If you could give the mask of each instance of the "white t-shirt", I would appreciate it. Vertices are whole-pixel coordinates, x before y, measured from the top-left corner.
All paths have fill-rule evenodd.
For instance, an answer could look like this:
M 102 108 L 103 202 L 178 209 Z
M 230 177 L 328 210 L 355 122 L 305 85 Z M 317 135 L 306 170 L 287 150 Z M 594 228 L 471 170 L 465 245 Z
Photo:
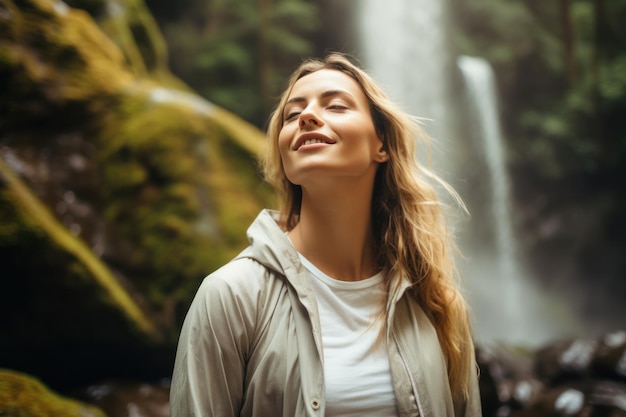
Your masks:
M 374 346 L 382 325 L 381 320 L 375 320 L 380 310 L 385 294 L 384 271 L 369 278 L 354 282 L 336 280 L 326 275 L 300 254 L 302 263 L 310 274 L 312 287 L 316 295 L 320 316 L 324 357 L 324 370 L 326 390 L 326 417 L 398 416 L 390 371 L 389 361 L 384 343 Z

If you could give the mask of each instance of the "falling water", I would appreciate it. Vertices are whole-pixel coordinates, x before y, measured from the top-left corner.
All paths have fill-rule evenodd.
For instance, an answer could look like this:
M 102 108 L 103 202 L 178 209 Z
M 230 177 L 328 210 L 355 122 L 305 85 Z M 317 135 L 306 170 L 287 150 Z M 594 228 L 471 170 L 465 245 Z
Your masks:
M 495 225 L 496 254 L 499 261 L 499 274 L 504 277 L 512 277 L 518 274 L 519 269 L 511 217 L 511 213 L 508 178 L 506 167 L 495 91 L 494 78 L 490 65 L 483 59 L 464 56 L 459 58 L 459 66 L 463 75 L 476 116 L 479 121 L 479 132 L 484 144 L 484 151 L 489 174 L 489 182 L 492 193 L 492 213 Z
M 486 255 L 492 260 L 489 275 L 496 278 L 492 285 L 499 289 L 500 312 L 504 314 L 506 323 L 523 323 L 523 313 L 518 285 L 522 277 L 521 269 L 518 260 L 511 215 L 508 175 L 506 168 L 498 111 L 494 78 L 490 65 L 483 59 L 464 56 L 459 58 L 458 64 L 463 76 L 468 93 L 471 116 L 476 119 L 476 133 L 483 143 L 482 150 L 487 168 L 487 175 L 490 206 L 486 219 L 492 219 L 493 251 L 486 251 L 482 247 L 482 253 L 473 253 L 474 259 L 480 259 Z M 500 327 L 493 323 L 489 326 L 492 332 Z M 517 327 L 515 333 L 519 333 L 522 329 Z M 509 334 L 509 338 L 518 338 L 514 335 Z M 486 304 L 493 308 L 493 302 Z M 491 286 L 491 293 L 495 287 Z M 493 297 L 494 293 L 487 295 Z
M 435 140 L 434 169 L 456 188 L 469 203 L 472 223 L 460 240 L 466 259 L 459 260 L 469 302 L 473 312 L 475 333 L 480 342 L 502 340 L 534 345 L 570 332 L 565 323 L 572 323 L 568 309 L 553 294 L 549 296 L 531 280 L 526 278 L 517 254 L 510 207 L 509 192 L 496 100 L 496 93 L 490 67 L 485 61 L 465 57 L 460 59 L 458 68 L 452 52 L 446 0 L 395 0 L 393 7 L 378 0 L 364 0 L 360 4 L 358 34 L 361 44 L 359 53 L 366 68 L 391 96 L 411 114 L 433 120 L 424 127 Z M 468 114 L 478 134 L 456 120 L 468 121 Z M 456 84 L 459 66 L 464 76 L 465 86 Z M 463 90 L 468 91 L 470 106 L 464 106 Z
M 443 29 L 450 26 L 447 0 L 394 0 L 393 5 L 379 0 L 364 0 L 359 3 L 357 25 L 359 44 L 359 54 L 365 67 L 395 102 L 410 114 L 419 118 L 426 133 L 433 139 L 427 152 L 418 145 L 417 158 L 423 163 L 428 162 L 434 170 L 457 190 L 464 180 L 457 173 L 457 161 L 462 158 L 463 147 L 453 141 L 458 135 L 456 131 L 456 117 L 459 107 L 453 84 L 449 81 L 454 77 L 456 57 L 452 53 L 450 33 Z M 447 193 L 441 192 L 447 205 L 457 206 Z M 453 214 L 463 217 L 461 210 Z M 458 228 L 455 220 L 451 227 Z
M 467 263 L 474 277 L 481 276 L 482 288 L 475 288 L 470 295 L 479 320 L 483 321 L 479 327 L 479 335 L 486 340 L 500 339 L 531 344 L 538 344 L 575 331 L 570 310 L 556 294 L 549 294 L 528 277 L 519 258 L 512 219 L 512 210 L 510 197 L 509 176 L 506 168 L 502 134 L 499 119 L 495 81 L 491 67 L 485 59 L 463 56 L 458 59 L 458 64 L 464 79 L 468 97 L 468 112 L 475 121 L 475 134 L 480 140 L 480 150 L 487 168 L 485 177 L 475 182 L 487 182 L 488 196 L 483 195 L 479 197 L 490 202 L 489 208 L 481 207 L 486 213 L 476 219 L 492 227 L 493 245 L 480 245 L 468 248 L 473 263 Z
M 365 0 L 361 2 L 359 23 L 360 54 L 368 70 L 392 97 L 414 115 L 430 121 L 425 126 L 430 135 L 442 140 L 451 136 L 449 115 L 449 108 L 454 107 L 450 100 L 450 84 L 447 77 L 454 63 L 454 58 L 448 53 L 450 40 L 447 32 L 438 28 L 447 26 L 447 6 L 445 1 L 419 0 L 394 0 L 393 5 L 381 0 Z

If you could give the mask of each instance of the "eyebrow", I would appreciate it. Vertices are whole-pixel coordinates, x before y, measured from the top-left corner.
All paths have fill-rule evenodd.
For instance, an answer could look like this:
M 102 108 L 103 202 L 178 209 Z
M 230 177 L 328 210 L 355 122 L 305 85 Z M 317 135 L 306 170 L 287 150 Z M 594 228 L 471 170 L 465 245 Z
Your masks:
M 346 90 L 337 89 L 335 90 L 329 90 L 322 93 L 320 97 L 325 98 L 336 95 L 347 95 L 351 97 L 354 97 L 351 93 Z M 290 99 L 285 103 L 286 105 L 291 103 L 298 102 L 303 102 L 307 100 L 303 97 L 295 97 Z

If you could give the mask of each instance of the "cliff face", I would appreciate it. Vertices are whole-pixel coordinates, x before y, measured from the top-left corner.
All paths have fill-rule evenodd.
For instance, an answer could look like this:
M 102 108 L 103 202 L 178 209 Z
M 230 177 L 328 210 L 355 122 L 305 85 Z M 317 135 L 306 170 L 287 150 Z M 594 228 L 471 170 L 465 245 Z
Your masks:
M 245 229 L 261 208 L 271 203 L 270 193 L 257 174 L 255 159 L 263 141 L 263 134 L 235 116 L 201 99 L 167 71 L 165 45 L 153 20 L 141 0 L 109 1 L 0 0 L 0 223 L 0 314 L 6 324 L 0 342 L 0 366 L 44 373 L 69 365 L 77 378 L 96 354 L 103 364 L 130 349 L 141 359 L 141 346 L 172 348 L 186 308 L 201 279 L 245 246 Z

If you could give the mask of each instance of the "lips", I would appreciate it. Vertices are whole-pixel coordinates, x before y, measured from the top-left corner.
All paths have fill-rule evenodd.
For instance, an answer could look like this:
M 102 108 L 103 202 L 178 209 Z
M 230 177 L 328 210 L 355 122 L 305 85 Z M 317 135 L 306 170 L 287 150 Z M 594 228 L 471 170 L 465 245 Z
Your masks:
M 297 151 L 300 147 L 304 145 L 308 145 L 318 143 L 334 144 L 335 141 L 319 133 L 305 133 L 298 137 L 292 149 Z

